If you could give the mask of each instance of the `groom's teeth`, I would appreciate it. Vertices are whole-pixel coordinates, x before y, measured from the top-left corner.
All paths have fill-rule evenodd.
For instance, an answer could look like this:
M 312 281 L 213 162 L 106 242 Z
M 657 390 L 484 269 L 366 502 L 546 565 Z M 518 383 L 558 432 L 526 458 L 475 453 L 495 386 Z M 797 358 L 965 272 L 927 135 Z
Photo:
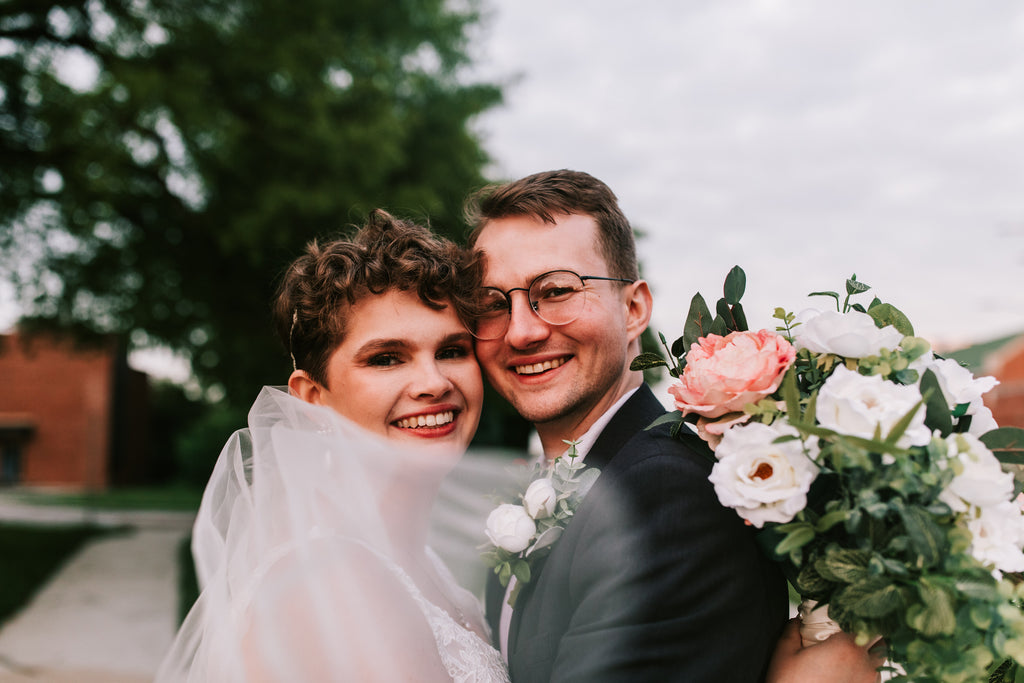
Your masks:
M 395 424 L 400 428 L 415 429 L 415 428 L 440 426 L 452 422 L 454 418 L 454 411 L 447 411 L 441 413 L 417 416 L 398 420 Z
M 556 359 L 528 365 L 516 366 L 514 371 L 518 374 L 522 375 L 537 374 L 560 366 L 567 362 L 565 358 Z

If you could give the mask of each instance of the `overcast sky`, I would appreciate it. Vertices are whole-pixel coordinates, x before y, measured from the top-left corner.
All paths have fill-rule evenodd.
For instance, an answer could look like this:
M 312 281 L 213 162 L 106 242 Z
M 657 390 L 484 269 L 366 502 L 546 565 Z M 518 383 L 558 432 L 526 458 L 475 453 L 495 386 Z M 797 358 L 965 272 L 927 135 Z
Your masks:
M 752 326 L 770 326 L 775 305 L 798 310 L 813 302 L 803 295 L 819 289 L 839 290 L 852 272 L 909 315 L 921 335 L 944 347 L 985 340 L 1024 330 L 1024 4 L 1016 0 L 802 0 L 634 0 L 627 4 L 608 0 L 485 0 L 485 18 L 473 46 L 479 76 L 504 82 L 506 104 L 482 117 L 476 124 L 495 162 L 488 175 L 497 180 L 555 168 L 586 170 L 609 183 L 628 216 L 647 236 L 640 244 L 641 259 L 657 299 L 653 326 L 671 339 L 679 334 L 690 297 L 698 288 L 713 305 L 729 267 L 739 263 L 748 273 L 747 314 Z M 13 321 L 4 282 L 0 282 L 0 329 Z
M 690 297 L 698 288 L 713 305 L 729 267 L 739 263 L 748 274 L 747 312 L 752 326 L 769 326 L 775 305 L 795 310 L 830 300 L 804 297 L 811 290 L 839 290 L 852 273 L 910 316 L 918 334 L 945 346 L 985 340 L 1024 329 L 1024 4 L 1016 0 L 954 1 L 841 0 L 790 2 L 783 0 L 636 0 L 632 2 L 543 0 L 491 1 L 476 47 L 479 73 L 505 82 L 506 104 L 477 123 L 495 163 L 490 175 L 502 179 L 560 167 L 589 171 L 612 186 L 632 223 L 648 234 L 639 251 L 656 299 L 654 326 L 672 339 L 679 333 Z

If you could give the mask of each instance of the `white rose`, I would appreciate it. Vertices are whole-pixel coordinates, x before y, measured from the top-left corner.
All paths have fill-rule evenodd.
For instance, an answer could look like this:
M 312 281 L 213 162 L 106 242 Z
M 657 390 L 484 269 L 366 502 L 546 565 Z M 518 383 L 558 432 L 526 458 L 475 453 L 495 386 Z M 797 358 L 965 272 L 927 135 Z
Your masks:
M 928 366 L 935 374 L 945 399 L 951 410 L 962 404 L 970 404 L 966 414 L 973 415 L 983 407 L 981 396 L 999 384 L 998 380 L 990 376 L 975 378 L 971 372 L 953 359 L 941 359 L 933 358 Z
M 536 525 L 534 521 L 522 506 L 511 504 L 501 504 L 489 514 L 486 524 L 486 536 L 497 546 L 512 553 L 517 553 L 526 549 L 536 532 Z
M 974 436 L 969 434 L 953 434 L 946 438 L 949 461 L 955 472 L 954 478 L 940 496 L 941 500 L 949 505 L 954 511 L 961 512 L 967 510 L 969 505 L 985 508 L 1010 500 L 1014 489 L 1013 475 L 1003 471 L 1000 462 L 990 450 Z
M 715 452 L 718 459 L 709 477 L 721 504 L 737 510 L 738 514 L 760 529 L 766 522 L 788 522 L 806 506 L 806 495 L 818 472 L 818 466 L 804 454 L 804 444 L 798 439 L 777 443 L 772 442 L 780 436 L 798 434 L 789 426 L 753 424 L 732 427 L 725 432 Z M 808 442 L 812 457 L 817 457 L 816 439 Z
M 1024 518 L 1019 507 L 1007 500 L 996 505 L 978 509 L 978 516 L 969 520 L 967 525 L 972 537 L 970 552 L 974 558 L 985 564 L 994 566 L 997 570 L 1005 572 L 1024 572 L 1024 553 L 1021 548 L 1024 544 Z
M 994 419 L 991 410 L 983 406 L 971 415 L 971 422 L 967 432 L 979 437 L 992 430 L 998 428 L 998 424 Z
M 529 515 L 534 519 L 539 519 L 550 517 L 554 512 L 557 495 L 550 478 L 542 478 L 534 481 L 529 485 L 523 497 L 523 505 Z
M 855 310 L 844 314 L 834 311 L 819 311 L 815 309 L 807 309 L 796 315 L 796 322 L 801 323 L 793 329 L 794 345 L 798 350 L 805 348 L 815 353 L 828 353 L 855 359 L 879 354 L 881 349 L 897 349 L 904 336 L 893 326 L 878 328 L 870 315 Z
M 864 376 L 840 364 L 822 386 L 818 396 L 816 417 L 821 426 L 843 434 L 871 439 L 875 437 L 876 429 L 880 428 L 882 439 L 887 436 L 895 424 L 899 421 L 922 400 L 919 388 L 886 381 L 880 376 Z M 931 432 L 925 424 L 925 409 L 920 405 L 915 413 L 910 425 L 897 444 L 902 447 L 927 445 L 931 438 Z

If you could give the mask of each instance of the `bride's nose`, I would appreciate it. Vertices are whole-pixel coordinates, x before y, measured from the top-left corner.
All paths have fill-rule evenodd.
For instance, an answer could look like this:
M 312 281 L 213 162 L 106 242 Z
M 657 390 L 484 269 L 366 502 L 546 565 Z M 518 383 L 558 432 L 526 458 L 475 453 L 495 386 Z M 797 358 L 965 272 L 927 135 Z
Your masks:
M 418 364 L 410 389 L 413 396 L 426 396 L 439 397 L 453 388 L 453 383 L 444 370 L 436 360 L 432 359 Z

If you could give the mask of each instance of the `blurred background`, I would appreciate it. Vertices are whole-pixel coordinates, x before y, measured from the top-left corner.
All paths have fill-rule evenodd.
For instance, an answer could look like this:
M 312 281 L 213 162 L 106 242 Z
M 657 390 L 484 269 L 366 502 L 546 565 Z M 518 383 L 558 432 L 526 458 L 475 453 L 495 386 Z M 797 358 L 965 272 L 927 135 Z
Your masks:
M 0 0 L 0 452 L 0 481 L 9 491 L 54 490 L 96 496 L 139 491 L 130 504 L 192 509 L 223 442 L 243 421 L 260 385 L 284 383 L 291 365 L 271 330 L 267 307 L 280 272 L 311 238 L 337 234 L 379 205 L 461 240 L 463 197 L 483 184 L 555 168 L 586 170 L 610 184 L 640 235 L 641 264 L 657 299 L 652 330 L 678 337 L 693 292 L 716 300 L 728 269 L 739 263 L 749 278 L 745 305 L 751 326 L 770 326 L 773 308 L 826 307 L 830 300 L 805 298 L 813 290 L 839 290 L 852 274 L 906 314 L 937 349 L 1002 382 L 985 400 L 1002 424 L 1024 425 L 1024 190 L 1024 9 L 1018 2 L 839 0 L 827 3 L 773 0 L 589 2 L 464 0 L 175 0 Z M 528 430 L 491 394 L 477 446 L 522 449 Z
M 718 298 L 726 271 L 737 263 L 748 272 L 747 312 L 752 325 L 770 325 L 773 307 L 804 308 L 810 291 L 838 290 L 852 273 L 910 316 L 919 333 L 944 352 L 1008 338 L 1024 330 L 1024 119 L 1024 11 L 1016 2 L 789 2 L 778 0 L 674 3 L 640 0 L 627 11 L 613 2 L 392 2 L 181 0 L 170 5 L 141 0 L 5 1 L 0 6 L 0 324 L 6 332 L 3 360 L 4 481 L 81 484 L 88 488 L 185 480 L 200 486 L 225 435 L 240 424 L 260 385 L 284 382 L 289 364 L 269 325 L 268 304 L 278 274 L 310 238 L 339 232 L 379 205 L 462 239 L 462 198 L 481 184 L 553 168 L 584 169 L 611 184 L 639 233 L 643 269 L 657 296 L 653 329 L 677 337 L 692 293 Z M 66 406 L 85 405 L 107 429 L 107 462 L 80 463 L 72 481 L 67 456 L 47 464 L 32 453 L 47 439 L 40 410 L 70 424 Z M 521 447 L 526 432 L 493 396 L 478 442 Z M 107 378 L 88 403 L 65 393 L 91 373 Z M 74 371 L 46 353 L 69 353 L 85 366 Z M 70 437 L 79 447 L 104 435 Z

